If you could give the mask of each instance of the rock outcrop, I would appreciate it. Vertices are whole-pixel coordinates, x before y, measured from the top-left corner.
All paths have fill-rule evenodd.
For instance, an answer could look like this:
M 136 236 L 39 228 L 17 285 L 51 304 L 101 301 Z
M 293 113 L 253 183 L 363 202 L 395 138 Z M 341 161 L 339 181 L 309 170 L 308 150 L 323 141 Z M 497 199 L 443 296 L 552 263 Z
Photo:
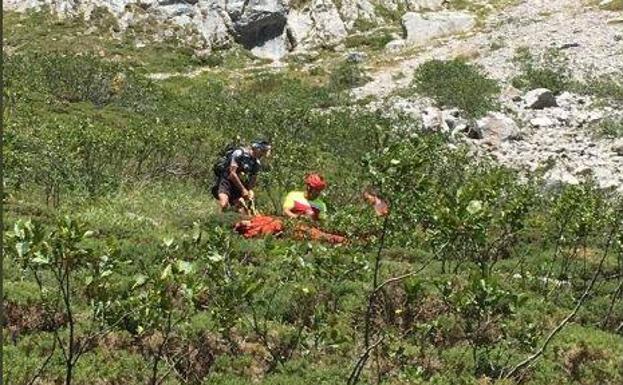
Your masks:
M 95 10 L 103 9 L 113 15 L 117 22 L 115 33 L 121 33 L 131 26 L 150 24 L 158 24 L 154 41 L 175 36 L 204 56 L 214 50 L 228 48 L 236 42 L 259 57 L 277 60 L 293 51 L 300 52 L 318 47 L 331 48 L 338 46 L 350 33 L 357 32 L 361 25 L 374 26 L 383 26 L 406 11 L 438 11 L 443 8 L 444 0 L 145 0 L 6 0 L 4 4 L 5 10 L 22 11 L 33 9 L 47 9 L 61 18 L 82 16 L 89 21 Z M 437 29 L 439 23 L 443 24 L 442 30 L 451 32 L 464 26 L 464 20 L 444 16 L 429 27 Z M 439 30 L 425 33 L 431 36 L 439 36 Z M 402 41 L 392 46 L 398 48 L 402 46 Z M 437 20 L 431 12 L 427 18 Z
M 408 12 L 402 18 L 402 23 L 405 33 L 407 43 L 415 45 L 422 45 L 427 43 L 433 39 L 466 32 L 473 28 L 476 24 L 476 20 L 474 16 L 470 14 L 462 12 L 434 12 L 430 13 Z

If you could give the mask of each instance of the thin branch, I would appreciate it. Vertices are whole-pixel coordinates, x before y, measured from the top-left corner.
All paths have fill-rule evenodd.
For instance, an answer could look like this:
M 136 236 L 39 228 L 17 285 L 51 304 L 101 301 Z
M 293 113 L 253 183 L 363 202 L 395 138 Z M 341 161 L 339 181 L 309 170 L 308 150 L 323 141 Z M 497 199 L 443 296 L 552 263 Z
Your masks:
M 508 379 L 514 376 L 519 371 L 528 366 L 532 365 L 539 357 L 543 355 L 547 347 L 555 335 L 559 333 L 576 315 L 593 288 L 598 276 L 601 274 L 604 263 L 609 251 L 616 228 L 614 228 L 609 235 L 605 250 L 598 266 L 598 268 L 594 274 L 588 286 L 583 293 L 572 312 L 559 323 L 549 334 L 539 349 L 534 353 L 519 363 L 508 372 L 503 378 Z
M 619 298 L 619 297 L 623 292 L 623 279 L 622 279 L 619 284 L 619 285 L 613 294 L 610 306 L 609 307 L 606 317 L 604 318 L 602 323 L 602 327 L 605 327 L 608 323 L 612 314 L 614 308 Z
M 384 336 L 381 336 L 378 340 L 367 348 L 361 355 L 357 361 L 349 378 L 347 384 L 349 385 L 353 385 L 357 383 L 360 375 L 365 365 L 365 364 L 369 357 L 370 352 L 374 349 L 384 340 Z
M 182 352 L 181 352 L 171 359 L 165 355 L 164 356 L 164 360 L 169 367 L 169 368 L 157 381 L 158 384 L 160 384 L 169 376 L 172 371 L 175 371 L 175 374 L 183 381 L 187 381 L 183 377 L 177 370 L 175 367 L 178 363 L 179 364 L 184 357 Z M 174 362 L 169 362 L 172 361 Z
M 369 296 L 368 301 L 368 305 L 365 318 L 364 331 L 364 342 L 366 349 L 369 347 L 370 326 L 370 322 L 372 314 L 372 310 L 374 301 L 377 292 L 376 288 L 378 285 L 378 277 L 379 273 L 382 254 L 385 244 L 385 240 L 388 228 L 389 220 L 389 216 L 390 215 L 386 216 L 383 224 L 379 247 L 377 253 L 375 260 L 375 265 L 373 275 L 373 289 Z
M 135 308 L 135 309 L 127 312 L 117 319 L 113 324 L 106 327 L 99 331 L 87 336 L 80 345 L 75 354 L 74 363 L 76 363 L 83 354 L 87 352 L 86 347 L 93 341 L 108 334 L 122 322 L 126 317 L 138 312 L 139 308 Z
M 431 261 L 429 259 L 429 261 L 418 269 L 418 270 L 399 276 L 388 279 L 376 287 L 373 292 L 375 294 L 379 291 L 385 286 L 390 284 L 416 275 L 422 271 L 429 265 Z
M 57 340 L 54 340 L 54 345 L 53 343 L 52 349 L 50 353 L 45 360 L 41 365 L 35 374 L 30 380 L 27 384 L 28 385 L 33 385 L 36 381 L 41 375 L 49 363 L 54 354 L 56 350 Z

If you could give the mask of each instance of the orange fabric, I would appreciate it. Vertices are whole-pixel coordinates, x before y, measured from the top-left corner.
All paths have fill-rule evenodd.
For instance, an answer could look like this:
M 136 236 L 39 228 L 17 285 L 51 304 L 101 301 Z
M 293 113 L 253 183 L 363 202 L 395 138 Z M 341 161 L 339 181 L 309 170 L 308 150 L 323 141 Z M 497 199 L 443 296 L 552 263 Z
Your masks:
M 308 238 L 312 240 L 326 241 L 332 244 L 343 244 L 348 240 L 344 237 L 336 234 L 327 233 L 315 227 L 312 227 L 305 225 L 300 224 L 296 229 L 296 236 L 299 238 Z
M 278 235 L 282 233 L 284 228 L 282 221 L 276 218 L 258 215 L 253 217 L 249 220 L 244 220 L 239 222 L 234 225 L 234 230 L 241 234 L 246 238 L 250 238 L 260 236 L 264 236 L 272 234 L 274 235 Z
M 237 222 L 234 226 L 234 230 L 246 238 L 260 237 L 270 235 L 282 235 L 284 228 L 283 222 L 280 219 L 268 216 L 264 216 L 258 215 L 250 219 Z M 333 244 L 341 244 L 346 243 L 347 239 L 342 236 L 325 232 L 317 228 L 301 224 L 296 227 L 295 232 L 295 238 L 300 239 L 308 239 L 318 241 L 324 241 Z

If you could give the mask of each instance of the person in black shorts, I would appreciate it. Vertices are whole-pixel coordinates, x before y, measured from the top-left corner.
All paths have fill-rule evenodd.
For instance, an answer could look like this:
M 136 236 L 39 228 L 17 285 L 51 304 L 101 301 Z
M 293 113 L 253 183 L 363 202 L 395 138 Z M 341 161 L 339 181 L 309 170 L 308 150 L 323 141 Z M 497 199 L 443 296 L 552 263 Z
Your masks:
M 252 200 L 254 196 L 253 188 L 256 183 L 257 175 L 261 167 L 260 159 L 270 153 L 271 145 L 268 141 L 263 140 L 259 140 L 252 143 L 251 146 L 237 148 L 229 155 L 226 165 L 221 174 L 217 176 L 216 184 L 212 189 L 213 196 L 219 201 L 219 205 L 222 211 L 226 210 L 230 206 L 240 207 L 244 199 Z

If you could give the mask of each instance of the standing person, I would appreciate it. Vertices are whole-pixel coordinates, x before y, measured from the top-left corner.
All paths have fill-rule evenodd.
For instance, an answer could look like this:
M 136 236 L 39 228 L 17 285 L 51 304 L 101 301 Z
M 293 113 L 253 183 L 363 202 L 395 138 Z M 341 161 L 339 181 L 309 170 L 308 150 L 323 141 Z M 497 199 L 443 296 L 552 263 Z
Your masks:
M 254 200 L 254 193 L 253 189 L 256 184 L 257 176 L 261 166 L 260 159 L 269 154 L 272 147 L 268 141 L 264 140 L 255 140 L 250 146 L 246 146 L 234 149 L 226 154 L 225 156 L 215 168 L 216 179 L 216 183 L 212 190 L 213 195 L 218 201 L 222 212 L 232 205 L 241 208 L 244 199 L 250 200 Z
M 382 200 L 379 196 L 378 190 L 372 187 L 367 187 L 363 192 L 363 196 L 364 200 L 374 208 L 375 212 L 378 216 L 385 216 L 389 214 L 389 207 L 386 202 Z
M 291 218 L 297 218 L 303 216 L 308 216 L 315 220 L 325 219 L 327 208 L 326 204 L 320 199 L 321 192 L 327 187 L 326 182 L 322 176 L 313 172 L 305 177 L 306 191 L 293 191 L 287 194 L 283 204 L 283 208 L 284 214 Z

